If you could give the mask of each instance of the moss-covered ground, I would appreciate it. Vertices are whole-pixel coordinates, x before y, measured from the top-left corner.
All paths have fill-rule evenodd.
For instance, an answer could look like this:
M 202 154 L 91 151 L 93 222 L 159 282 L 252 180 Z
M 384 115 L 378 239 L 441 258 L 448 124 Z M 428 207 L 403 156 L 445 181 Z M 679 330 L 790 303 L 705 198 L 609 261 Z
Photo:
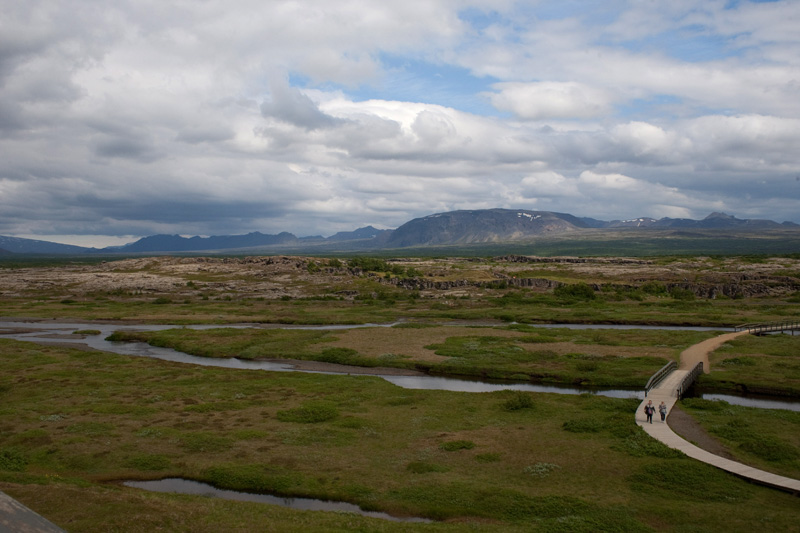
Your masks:
M 0 488 L 69 531 L 298 531 L 601 531 L 750 531 L 767 523 L 772 530 L 789 531 L 798 528 L 797 498 L 751 484 L 681 456 L 647 437 L 632 421 L 637 400 L 511 392 L 476 394 L 400 389 L 378 378 L 218 369 L 0 340 Z M 401 524 L 337 513 L 295 511 L 263 505 L 208 500 L 202 497 L 146 493 L 117 485 L 118 480 L 159 478 L 177 476 L 210 482 L 221 487 L 348 501 L 370 509 L 437 520 L 431 524 Z M 778 432 L 790 450 L 798 445 Z

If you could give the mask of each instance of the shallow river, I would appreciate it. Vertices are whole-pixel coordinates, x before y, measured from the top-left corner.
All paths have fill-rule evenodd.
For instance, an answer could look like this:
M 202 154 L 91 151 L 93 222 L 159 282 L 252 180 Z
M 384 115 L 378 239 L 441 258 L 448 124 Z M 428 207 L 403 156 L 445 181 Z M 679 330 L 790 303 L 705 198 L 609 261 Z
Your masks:
M 106 337 L 118 330 L 143 330 L 152 331 L 182 327 L 171 325 L 135 325 L 43 322 L 0 321 L 0 338 L 12 338 L 17 340 L 87 345 L 94 349 L 126 355 L 149 357 L 164 360 L 198 365 L 228 368 L 277 371 L 300 371 L 290 364 L 264 361 L 250 361 L 233 358 L 227 359 L 205 358 L 191 355 L 166 348 L 153 347 L 145 343 L 124 343 L 107 341 Z M 427 519 L 412 517 L 396 517 L 385 513 L 365 511 L 354 504 L 306 498 L 289 498 L 266 494 L 255 494 L 220 489 L 204 483 L 180 478 L 169 478 L 160 480 L 123 482 L 130 487 L 159 492 L 175 492 L 242 501 L 258 502 L 305 510 L 347 512 L 394 521 L 431 522 Z M 517 390 L 548 393 L 571 394 L 594 394 L 623 398 L 632 397 L 643 399 L 643 390 L 595 389 L 525 383 L 494 382 L 422 375 L 418 376 L 402 376 L 371 374 L 382 378 L 400 387 L 411 389 L 444 390 L 468 392 L 488 392 L 500 390 Z M 800 410 L 800 403 L 786 400 L 754 398 L 714 394 L 708 394 L 701 397 L 761 408 Z M 561 324 L 542 327 L 568 327 L 586 329 L 690 329 L 707 330 L 712 328 L 665 328 L 630 326 L 594 326 Z M 356 327 L 374 327 L 380 325 L 370 324 L 362 326 L 309 326 L 304 329 L 342 329 Z M 101 334 L 84 336 L 72 334 L 79 330 L 99 330 Z M 208 329 L 222 327 L 197 325 L 192 329 Z M 229 327 L 264 327 L 259 325 L 243 324 Z M 348 372 L 343 366 L 341 373 Z
M 0 337 L 26 341 L 84 344 L 96 349 L 125 355 L 149 357 L 169 361 L 226 368 L 277 371 L 301 371 L 289 363 L 245 360 L 234 358 L 223 359 L 194 356 L 168 348 L 153 347 L 145 343 L 130 343 L 110 342 L 105 339 L 113 332 L 122 330 L 153 331 L 183 327 L 195 329 L 208 329 L 224 327 L 283 327 L 248 324 L 232 325 L 197 325 L 187 326 L 165 325 L 132 325 L 81 323 L 4 321 L 0 323 Z M 608 389 L 599 389 L 524 382 L 492 381 L 423 375 L 417 376 L 382 375 L 377 373 L 372 375 L 380 377 L 402 388 L 467 392 L 491 392 L 501 390 L 515 390 L 546 393 L 573 394 L 593 394 L 621 398 L 644 398 L 644 390 Z M 703 394 L 699 397 L 715 400 L 724 400 L 732 404 L 763 408 L 800 411 L 800 401 L 777 398 L 767 398 L 721 394 Z M 535 327 L 549 327 L 587 329 L 655 329 L 728 331 L 723 328 L 696 328 L 640 326 L 584 325 L 558 324 Z M 392 325 L 369 324 L 358 326 L 294 326 L 290 329 L 343 329 L 357 327 L 387 327 Z M 99 330 L 99 335 L 72 335 L 76 330 Z M 340 372 L 331 371 L 326 373 L 348 373 L 347 367 L 342 367 Z

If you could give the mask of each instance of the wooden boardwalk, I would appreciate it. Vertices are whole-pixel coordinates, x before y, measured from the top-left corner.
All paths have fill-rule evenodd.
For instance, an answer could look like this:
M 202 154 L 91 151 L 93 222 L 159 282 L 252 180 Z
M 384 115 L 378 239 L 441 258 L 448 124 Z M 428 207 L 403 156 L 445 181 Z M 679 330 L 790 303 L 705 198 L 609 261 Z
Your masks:
M 656 386 L 650 390 L 647 397 L 640 405 L 636 412 L 636 423 L 642 427 L 649 435 L 671 448 L 679 450 L 690 457 L 727 471 L 738 476 L 754 482 L 800 495 L 800 480 L 794 479 L 763 471 L 710 453 L 690 443 L 674 433 L 667 423 L 662 423 L 658 411 L 654 415 L 652 424 L 647 422 L 644 407 L 650 400 L 657 410 L 659 404 L 664 401 L 670 413 L 678 398 L 676 391 L 689 370 L 683 369 L 673 371 Z M 704 349 L 709 348 L 705 353 L 705 362 L 708 353 L 730 338 L 742 333 L 724 335 L 701 343 Z M 696 358 L 700 351 L 692 347 L 687 352 L 691 350 L 690 354 Z M 682 353 L 682 368 L 684 362 Z
M 65 531 L 23 505 L 3 492 L 0 492 L 0 532 L 7 533 L 65 533 Z

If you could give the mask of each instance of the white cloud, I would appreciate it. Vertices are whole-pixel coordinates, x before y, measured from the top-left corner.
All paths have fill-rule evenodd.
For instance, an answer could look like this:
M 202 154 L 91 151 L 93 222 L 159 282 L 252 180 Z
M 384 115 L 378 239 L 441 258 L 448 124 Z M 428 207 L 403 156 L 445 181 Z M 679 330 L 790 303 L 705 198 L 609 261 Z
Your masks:
M 593 118 L 609 112 L 610 98 L 606 91 L 575 82 L 546 82 L 528 83 L 506 82 L 494 84 L 493 88 L 498 91 L 489 96 L 494 106 L 501 111 L 509 111 L 523 120 L 538 120 L 558 118 Z
M 614 0 L 600 4 L 500 2 L 485 0 L 411 0 L 407 2 L 250 0 L 189 2 L 41 0 L 0 3 L 0 235 L 143 235 L 155 233 L 204 234 L 292 231 L 302 235 L 353 228 L 366 222 L 382 227 L 398 225 L 413 217 L 450 209 L 535 206 L 592 217 L 704 216 L 714 209 L 758 218 L 797 219 L 800 130 L 800 41 L 794 23 L 800 15 L 800 2 L 705 2 L 633 3 Z M 386 82 L 399 70 L 437 92 L 436 100 L 420 90 L 413 102 Z M 467 100 L 483 103 L 469 110 L 459 104 Z M 441 72 L 453 78 L 437 86 Z

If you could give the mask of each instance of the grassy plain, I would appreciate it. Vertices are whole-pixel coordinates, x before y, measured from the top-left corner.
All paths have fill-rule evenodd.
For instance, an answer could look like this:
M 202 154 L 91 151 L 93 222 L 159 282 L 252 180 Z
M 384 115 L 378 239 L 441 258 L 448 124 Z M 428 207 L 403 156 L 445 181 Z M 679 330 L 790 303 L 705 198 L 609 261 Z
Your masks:
M 800 412 L 778 409 L 773 410 L 731 405 L 723 401 L 713 401 L 695 398 L 687 398 L 681 401 L 681 406 L 697 420 L 732 453 L 737 460 L 764 470 L 800 480 Z
M 648 438 L 632 421 L 637 400 L 506 392 L 475 394 L 400 389 L 377 378 L 215 369 L 5 340 L 0 342 L 2 407 L 0 411 L 0 488 L 70 531 L 295 531 L 299 528 L 309 531 L 680 531 L 747 531 L 767 522 L 772 530 L 790 531 L 797 526 L 797 498 L 762 488 L 692 461 Z M 178 476 L 210 482 L 221 487 L 342 500 L 400 515 L 428 517 L 437 521 L 431 524 L 396 523 L 339 513 L 301 512 L 255 504 L 211 501 L 203 497 L 143 493 L 117 485 L 117 480 L 158 478 Z
M 796 397 L 800 396 L 800 335 L 786 333 L 761 336 L 750 336 L 740 337 L 725 344 L 712 354 L 710 361 L 713 370 L 711 374 L 703 376 L 701 383 L 706 387 L 721 391 L 728 390 L 753 393 L 775 393 L 791 395 Z
M 421 326 L 417 324 L 403 324 L 390 328 L 362 328 L 340 331 L 218 328 L 209 330 L 173 329 L 154 332 L 117 332 L 111 339 L 121 341 L 140 341 L 204 357 L 235 357 L 245 359 L 289 358 L 368 367 L 390 367 L 423 371 L 427 373 L 595 386 L 641 388 L 652 374 L 669 361 L 676 360 L 683 349 L 712 336 L 715 332 L 697 331 L 632 330 L 541 328 L 524 325 L 493 327 Z
M 375 377 L 215 369 L 0 339 L 0 488 L 69 531 L 754 531 L 800 531 L 798 498 L 760 487 L 683 457 L 647 437 L 634 423 L 635 400 L 506 392 L 477 394 L 401 389 Z M 631 261 L 521 262 L 490 258 L 401 258 L 364 263 L 376 268 L 350 268 L 342 259 L 282 258 L 144 258 L 88 264 L 0 265 L 0 315 L 8 317 L 221 325 L 242 322 L 292 324 L 350 324 L 403 322 L 396 327 L 327 331 L 219 328 L 204 332 L 174 329 L 137 338 L 208 357 L 294 358 L 480 376 L 601 385 L 640 386 L 654 370 L 712 332 L 540 328 L 537 324 L 560 322 L 723 326 L 800 317 L 800 259 L 789 257 L 674 257 Z M 686 401 L 683 407 L 745 461 L 787 475 L 798 475 L 798 416 Z M 730 343 L 712 356 L 712 373 L 701 381 L 714 388 L 772 385 L 797 394 L 798 338 L 750 338 Z M 430 524 L 395 523 L 342 513 L 302 512 L 265 505 L 144 492 L 120 486 L 122 479 L 158 479 L 175 476 L 207 481 L 219 487 L 348 501 L 369 509 L 436 520 Z

